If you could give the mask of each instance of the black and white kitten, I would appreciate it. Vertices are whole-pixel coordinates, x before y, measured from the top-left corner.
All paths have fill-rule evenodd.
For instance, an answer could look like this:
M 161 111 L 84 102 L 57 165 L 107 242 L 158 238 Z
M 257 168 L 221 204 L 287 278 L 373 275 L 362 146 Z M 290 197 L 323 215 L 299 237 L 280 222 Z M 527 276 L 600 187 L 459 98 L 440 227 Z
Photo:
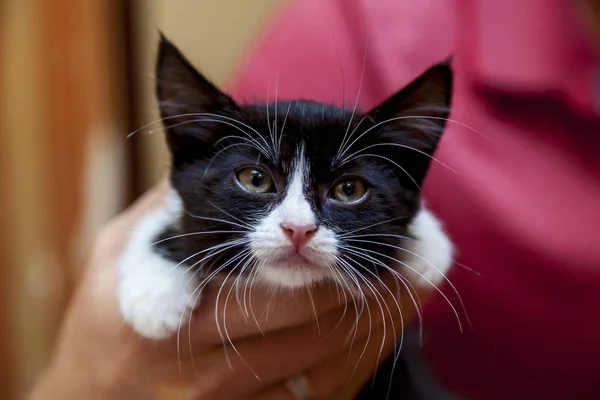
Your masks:
M 354 288 L 388 270 L 418 275 L 417 284 L 436 285 L 442 281 L 452 261 L 452 246 L 437 220 L 422 204 L 420 188 L 443 130 L 450 102 L 452 74 L 447 62 L 436 65 L 371 111 L 361 113 L 331 105 L 301 100 L 248 105 L 239 105 L 198 73 L 173 44 L 161 37 L 156 74 L 158 100 L 172 160 L 171 179 L 173 190 L 168 208 L 156 210 L 141 221 L 119 262 L 118 298 L 124 319 L 142 336 L 158 339 L 172 335 L 200 301 L 196 301 L 201 283 L 214 277 L 252 279 L 253 284 L 265 284 L 281 288 L 307 287 L 327 280 Z

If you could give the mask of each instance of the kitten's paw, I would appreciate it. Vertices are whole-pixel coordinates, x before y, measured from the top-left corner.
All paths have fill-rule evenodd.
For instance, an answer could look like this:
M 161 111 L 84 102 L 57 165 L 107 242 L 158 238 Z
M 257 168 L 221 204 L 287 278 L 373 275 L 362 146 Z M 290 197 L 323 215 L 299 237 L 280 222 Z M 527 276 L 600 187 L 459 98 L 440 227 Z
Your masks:
M 414 271 L 411 272 L 416 274 L 416 283 L 422 286 L 429 286 L 433 285 L 438 286 L 447 280 L 446 275 L 452 265 L 453 259 L 453 247 L 449 238 L 443 230 L 442 226 L 435 216 L 424 207 L 417 214 L 410 227 L 411 234 L 417 239 L 409 248 L 415 254 L 410 254 L 406 262 Z
M 143 218 L 135 229 L 118 262 L 119 275 L 118 284 L 118 300 L 123 319 L 137 332 L 143 336 L 154 339 L 163 339 L 175 333 L 180 325 L 187 322 L 195 305 L 199 303 L 199 294 L 194 276 L 185 265 L 178 265 L 155 252 L 153 244 L 158 233 L 174 223 L 177 219 L 180 208 L 177 198 L 173 196 L 164 208 L 158 209 Z
M 191 276 L 186 271 L 184 266 L 178 266 L 173 262 L 164 259 L 157 255 L 152 255 L 142 264 L 133 268 L 129 265 L 122 265 L 122 269 L 139 269 L 143 265 L 144 271 L 140 274 L 128 274 L 119 281 L 119 300 L 121 312 L 124 319 L 136 332 L 143 336 L 153 339 L 163 339 L 169 337 L 188 321 L 195 301 L 198 303 L 199 292 L 194 293 Z

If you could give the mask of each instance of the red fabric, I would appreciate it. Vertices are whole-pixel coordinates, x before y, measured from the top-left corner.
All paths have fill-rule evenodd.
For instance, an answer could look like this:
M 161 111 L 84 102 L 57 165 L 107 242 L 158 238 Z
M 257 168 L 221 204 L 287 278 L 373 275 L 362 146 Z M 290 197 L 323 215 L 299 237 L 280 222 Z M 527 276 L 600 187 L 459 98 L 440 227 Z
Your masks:
M 353 106 L 359 90 L 366 44 L 366 60 L 359 103 L 362 108 L 370 107 L 403 86 L 435 62 L 451 54 L 452 36 L 449 22 L 450 0 L 415 0 L 411 1 L 381 0 L 370 1 L 364 0 L 299 0 L 291 3 L 268 30 L 264 38 L 251 53 L 236 75 L 230 91 L 236 98 L 248 101 L 274 99 L 275 95 L 280 99 L 302 98 L 331 102 Z
M 457 265 L 449 275 L 465 302 L 473 327 L 460 334 L 454 315 L 440 295 L 425 310 L 427 339 L 425 353 L 445 385 L 468 399 L 598 399 L 600 364 L 600 137 L 600 123 L 593 104 L 594 74 L 599 69 L 573 2 L 557 0 L 456 0 L 452 3 L 439 0 L 303 0 L 289 5 L 247 60 L 232 87 L 235 97 L 265 99 L 270 81 L 273 100 L 278 73 L 278 98 L 301 97 L 353 105 L 363 63 L 365 12 L 368 32 L 367 61 L 359 105 L 364 109 L 373 105 L 455 49 L 456 88 L 451 118 L 478 130 L 479 134 L 456 123 L 450 123 L 436 156 L 456 172 L 434 162 L 426 186 L 426 200 L 445 223 L 459 251 L 459 262 L 481 273 L 481 277 Z M 342 97 L 340 64 L 344 73 L 346 96 Z M 453 299 L 457 299 L 448 286 L 444 291 Z

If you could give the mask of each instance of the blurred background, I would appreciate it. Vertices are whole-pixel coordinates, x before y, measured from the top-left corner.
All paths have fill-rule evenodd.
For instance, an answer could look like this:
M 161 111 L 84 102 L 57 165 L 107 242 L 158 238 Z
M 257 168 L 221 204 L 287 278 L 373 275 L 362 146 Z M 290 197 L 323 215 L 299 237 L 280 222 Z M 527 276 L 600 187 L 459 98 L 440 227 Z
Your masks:
M 351 10 L 361 8 L 368 0 L 354 0 L 354 8 L 346 6 L 351 0 L 21 0 L 0 0 L 0 399 L 22 399 L 50 356 L 60 322 L 86 258 L 96 230 L 129 204 L 163 175 L 169 163 L 161 131 L 151 134 L 144 128 L 130 140 L 126 135 L 158 119 L 154 99 L 154 60 L 159 30 L 163 31 L 203 73 L 221 87 L 231 88 L 249 53 L 276 21 L 275 15 L 290 4 L 313 1 L 323 6 L 316 15 L 304 13 L 305 31 L 294 32 L 308 42 L 327 41 L 329 48 L 314 51 L 309 57 L 294 46 L 288 59 L 280 59 L 277 49 L 290 44 L 278 36 L 245 71 L 248 78 L 236 87 L 240 93 L 274 93 L 274 89 L 261 86 L 265 79 L 253 86 L 252 76 L 263 70 L 280 80 L 279 96 L 311 97 L 310 88 L 320 87 L 321 100 L 352 104 L 357 96 L 358 87 L 343 83 L 362 81 L 363 56 L 367 72 L 360 99 L 362 106 L 373 105 L 435 61 L 446 57 L 452 49 L 451 0 L 422 0 L 410 2 L 380 0 L 369 5 L 383 22 L 380 31 L 374 22 L 366 30 L 367 18 Z M 600 0 L 578 1 L 596 40 L 600 44 Z M 295 79 L 293 66 L 301 70 L 312 86 Z M 383 62 L 369 62 L 366 51 L 367 33 L 372 38 L 368 56 Z M 392 20 L 399 28 L 393 32 L 386 30 Z M 394 53 L 384 45 L 395 40 Z M 345 42 L 335 40 L 337 35 L 351 38 Z M 259 58 L 268 53 L 273 59 Z
M 202 0 L 165 0 L 2 0 L 0 6 L 0 272 L 0 398 L 21 399 L 49 357 L 61 317 L 85 260 L 88 248 L 98 227 L 125 207 L 164 173 L 167 162 L 162 135 L 144 135 L 143 139 L 126 140 L 128 133 L 157 118 L 153 101 L 153 65 L 159 29 L 175 42 L 191 60 L 219 85 L 225 84 L 247 49 L 283 0 Z

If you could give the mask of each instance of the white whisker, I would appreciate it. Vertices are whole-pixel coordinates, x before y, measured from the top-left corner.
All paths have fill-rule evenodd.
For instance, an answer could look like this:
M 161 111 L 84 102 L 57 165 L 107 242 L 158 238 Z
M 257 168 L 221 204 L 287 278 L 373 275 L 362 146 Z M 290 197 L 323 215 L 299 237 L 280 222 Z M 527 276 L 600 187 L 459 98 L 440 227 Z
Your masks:
M 221 285 L 217 293 L 216 301 L 215 306 L 215 320 L 217 324 L 217 329 L 220 336 L 222 340 L 225 352 L 226 358 L 229 366 L 233 371 L 233 366 L 229 357 L 227 350 L 227 346 L 225 342 L 226 337 L 229 344 L 240 359 L 248 368 L 255 377 L 259 380 L 261 379 L 256 373 L 240 354 L 235 345 L 229 336 L 226 327 L 226 321 L 223 319 L 224 325 L 223 329 L 221 328 L 219 321 L 218 303 L 223 289 L 228 279 L 231 275 L 237 268 L 246 258 L 242 258 L 236 265 L 227 275 Z M 226 309 L 227 303 L 225 303 L 224 308 L 224 315 L 226 315 Z M 224 328 L 225 332 L 225 337 L 223 334 L 223 330 Z
M 352 160 L 360 157 L 365 156 L 362 152 L 371 148 L 385 146 L 391 146 L 405 148 L 414 151 L 427 157 L 445 167 L 458 175 L 463 176 L 459 172 L 454 169 L 441 161 L 435 157 L 423 151 L 410 146 L 405 145 L 397 143 L 379 143 L 367 146 L 345 158 L 341 161 L 340 165 L 343 165 L 348 162 Z M 377 156 L 382 158 L 386 158 L 385 157 L 373 154 L 367 154 L 370 156 Z M 403 168 L 398 165 L 399 164 L 393 163 L 396 165 L 408 174 Z M 388 157 L 387 161 L 393 162 Z
M 353 269 L 357 277 L 361 279 L 367 288 L 372 294 L 379 307 L 380 315 L 382 316 L 383 334 L 382 343 L 381 343 L 377 361 L 377 365 L 379 365 L 381 355 L 385 346 L 385 341 L 387 333 L 387 326 L 383 304 L 387 309 L 391 319 L 392 318 L 391 313 L 381 294 L 379 292 L 372 284 L 369 280 L 364 277 L 364 275 L 355 269 Z M 349 381 L 351 381 L 368 347 L 370 339 L 372 326 L 372 320 L 370 319 L 369 335 L 362 352 L 351 375 L 350 376 Z M 346 261 L 340 259 L 341 262 L 345 264 L 348 269 L 353 267 Z M 384 304 L 379 300 L 381 298 Z
M 346 239 L 347 241 L 367 243 L 375 244 L 393 248 L 407 253 L 412 255 L 420 259 L 426 263 L 437 272 L 441 275 L 443 279 L 447 282 L 452 289 L 456 295 L 460 303 L 466 318 L 468 325 L 472 328 L 471 323 L 467 313 L 465 304 L 456 287 L 442 271 L 436 266 L 428 260 L 420 255 L 412 251 L 402 247 L 385 243 L 377 242 L 368 240 L 352 239 Z
M 159 240 L 150 244 L 149 247 L 152 247 L 163 242 L 183 237 L 199 235 L 210 234 L 217 234 L 240 233 L 247 233 L 247 231 L 232 231 L 226 230 L 228 231 L 213 231 L 193 232 L 175 235 L 170 237 Z
M 202 122 L 210 122 L 221 123 L 235 128 L 246 135 L 246 138 L 236 135 L 229 135 L 218 140 L 212 146 L 215 147 L 222 141 L 233 138 L 237 138 L 245 141 L 249 143 L 260 152 L 264 154 L 268 158 L 272 158 L 268 147 L 263 146 L 259 141 L 250 135 L 250 134 L 234 124 L 229 122 L 210 118 L 203 118 L 199 119 L 192 119 L 174 124 L 170 125 L 164 127 L 166 130 L 193 123 Z
M 213 203 L 209 201 L 208 202 L 208 203 L 219 211 L 233 219 L 237 221 L 241 224 L 246 227 L 251 231 L 255 230 L 253 229 L 255 228 L 251 225 L 225 211 Z
M 247 229 L 249 230 L 243 231 L 239 231 L 242 233 L 247 233 L 254 229 L 251 225 L 244 223 L 241 224 L 230 221 L 225 220 L 216 218 L 201 216 L 192 213 L 187 210 L 183 211 L 189 216 L 193 218 L 204 220 L 224 223 L 233 225 L 242 228 Z M 218 209 L 221 211 L 223 210 Z
M 365 28 L 364 37 L 364 47 L 363 60 L 357 95 L 353 108 L 353 109 L 347 128 L 338 151 L 338 155 L 344 146 L 357 109 L 363 85 L 364 75 L 366 67 L 368 48 L 368 21 L 366 12 L 365 10 L 364 19 L 364 30 Z M 336 155 L 335 159 L 340 158 Z
M 188 271 L 194 267 L 212 256 L 237 246 L 249 243 L 248 239 L 236 239 L 238 240 L 229 241 L 212 246 L 208 248 L 195 253 L 189 256 L 174 266 L 167 274 L 168 275 L 170 274 L 186 262 L 192 258 L 196 256 L 206 252 L 210 252 L 218 249 L 222 249 L 219 252 L 211 253 L 203 258 L 199 261 L 191 265 L 187 270 Z
M 277 146 L 276 150 L 277 154 L 279 154 L 281 147 L 281 141 L 284 134 L 284 131 L 285 127 L 288 117 L 292 102 L 288 102 L 288 106 L 284 119 L 279 137 Z
M 421 277 L 424 281 L 428 283 L 441 295 L 451 308 L 456 317 L 460 332 L 463 332 L 462 322 L 461 321 L 458 313 L 455 307 L 445 294 L 430 280 L 421 273 L 411 266 L 406 263 L 399 260 L 393 257 L 371 250 L 348 245 L 344 250 L 351 252 L 352 249 L 369 252 L 391 260 L 402 265 L 413 272 Z M 383 263 L 379 264 L 383 266 L 388 270 L 393 271 L 393 269 Z M 372 258 L 376 261 L 378 259 Z
M 311 287 L 307 285 L 306 290 L 307 288 L 308 295 L 311 305 L 314 317 L 314 322 L 315 320 L 317 330 L 317 334 L 320 336 L 321 331 L 317 313 L 312 294 Z M 314 337 L 314 333 L 313 331 L 313 335 Z
M 227 262 L 222 265 L 206 277 L 197 285 L 195 290 L 190 294 L 190 300 L 195 294 L 196 296 L 192 305 L 192 309 L 195 309 L 198 300 L 202 292 L 202 289 L 209 283 L 211 279 L 233 262 L 238 258 L 244 255 L 247 252 L 243 252 L 231 259 Z M 177 334 L 177 344 L 176 342 L 178 356 L 178 360 L 181 368 L 180 351 L 180 340 L 181 328 L 185 314 L 182 312 L 179 323 Z M 195 365 L 194 360 L 192 354 L 191 330 L 192 314 L 188 321 L 188 344 L 193 368 L 195 372 Z M 200 269 L 194 272 L 194 276 Z
M 370 153 L 366 153 L 368 154 L 361 154 L 357 155 L 350 159 L 346 160 L 342 160 L 341 165 L 354 159 L 360 158 L 363 157 L 373 157 L 383 159 L 391 163 L 405 173 L 414 184 L 418 191 L 421 192 L 421 188 L 420 186 L 405 168 L 404 168 L 389 158 L 381 155 Z M 366 146 L 369 147 L 371 146 Z
M 395 221 L 399 219 L 405 218 L 407 217 L 397 217 L 386 220 L 373 224 L 363 227 L 337 236 L 343 238 L 344 238 L 354 233 L 358 232 L 378 226 L 389 223 Z
M 192 117 L 210 117 L 221 118 L 225 120 L 235 122 L 248 129 L 254 133 L 263 140 L 268 149 L 268 144 L 264 138 L 257 130 L 253 128 L 249 125 L 239 120 L 223 115 L 211 113 L 204 113 L 184 113 L 166 117 L 158 119 L 137 129 L 131 133 L 127 137 L 129 138 L 141 130 L 147 127 L 157 123 L 177 118 Z M 242 132 L 246 133 L 245 131 Z
M 394 121 L 413 118 L 416 119 L 425 119 L 442 120 L 450 122 L 455 123 L 473 131 L 478 134 L 487 139 L 490 139 L 477 130 L 465 124 L 455 120 L 447 118 L 442 117 L 428 116 L 402 116 L 388 119 L 380 122 L 371 127 L 359 135 L 339 156 L 340 159 L 345 153 L 348 150 L 361 138 L 373 130 L 384 124 Z
M 390 318 L 390 322 L 392 325 L 392 331 L 394 342 L 394 348 L 402 348 L 404 337 L 404 321 L 402 311 L 400 305 L 396 299 L 394 295 L 387 286 L 381 279 L 381 278 L 367 268 L 363 266 L 359 263 L 356 264 L 371 275 L 372 275 L 375 280 L 380 283 L 383 288 L 389 293 L 393 300 L 395 304 L 399 314 L 401 325 L 401 334 L 400 343 L 398 347 L 396 344 L 396 335 L 395 326 L 393 323 L 393 317 L 389 308 L 382 295 L 377 291 L 387 311 Z M 383 350 L 383 342 L 382 347 L 380 351 L 380 357 Z M 370 284 L 374 289 L 376 289 L 371 282 Z M 385 315 L 381 315 L 385 319 Z M 379 366 L 379 358 L 377 363 Z M 384 324 L 384 331 L 385 329 L 385 322 Z M 395 362 L 394 365 L 395 368 Z M 393 368 L 392 371 L 393 374 Z
M 404 240 L 412 240 L 410 241 L 418 240 L 413 237 L 406 236 L 393 234 L 371 233 L 373 234 L 367 234 L 355 235 L 347 236 L 347 234 L 343 236 L 345 240 L 364 237 L 393 237 Z

